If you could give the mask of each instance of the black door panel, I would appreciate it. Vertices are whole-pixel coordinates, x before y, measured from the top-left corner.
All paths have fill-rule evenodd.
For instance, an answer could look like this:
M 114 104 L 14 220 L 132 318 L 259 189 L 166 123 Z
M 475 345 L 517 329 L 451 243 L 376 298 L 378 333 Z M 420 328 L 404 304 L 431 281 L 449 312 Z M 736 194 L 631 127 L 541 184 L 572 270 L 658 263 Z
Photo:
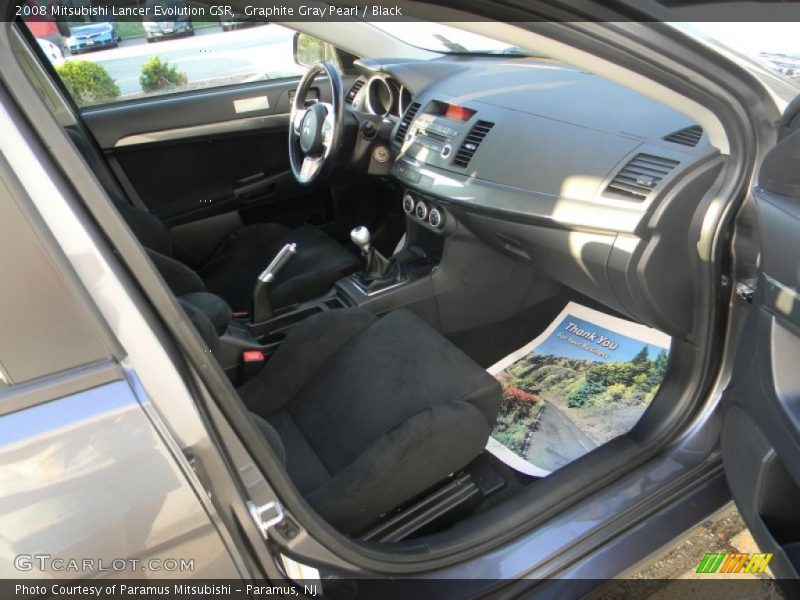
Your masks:
M 310 188 L 298 185 L 290 171 L 287 148 L 290 104 L 298 79 L 284 79 L 149 98 L 85 111 L 83 117 L 86 125 L 132 195 L 179 235 L 182 253 L 193 263 L 207 259 L 214 246 L 211 241 L 224 238 L 232 223 L 265 221 L 281 223 L 291 227 L 310 222 L 340 237 L 353 226 L 351 215 L 366 211 L 342 210 L 341 202 L 335 201 L 329 187 Z M 343 183 L 354 192 L 338 194 L 352 203 L 373 203 L 373 197 L 357 193 L 355 183 Z M 321 77 L 311 89 L 311 98 L 330 101 L 327 81 Z
M 283 80 L 147 99 L 84 112 L 84 121 L 104 152 L 112 158 L 140 199 L 150 211 L 172 226 L 240 209 L 255 204 L 304 194 L 305 190 L 295 184 L 289 170 L 287 142 L 289 99 L 297 80 Z M 259 103 L 269 108 L 242 112 L 242 108 L 252 108 Z
M 278 192 L 296 194 L 301 191 L 292 181 L 287 155 L 287 120 L 279 127 L 249 132 L 245 135 L 224 135 L 120 148 L 113 155 L 148 209 L 170 225 L 238 209 L 249 204 L 267 199 Z

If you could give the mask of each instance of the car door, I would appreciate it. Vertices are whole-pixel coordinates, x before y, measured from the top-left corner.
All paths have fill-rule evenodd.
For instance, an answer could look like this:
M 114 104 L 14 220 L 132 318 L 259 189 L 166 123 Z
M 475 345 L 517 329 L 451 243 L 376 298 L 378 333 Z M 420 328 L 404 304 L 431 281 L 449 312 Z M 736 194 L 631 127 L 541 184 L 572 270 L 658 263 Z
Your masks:
M 759 563 L 754 565 L 742 558 L 740 568 L 756 571 L 767 564 L 778 578 L 796 578 L 800 570 L 800 393 L 800 184 L 800 129 L 789 130 L 780 143 L 765 157 L 755 188 L 738 218 L 734 246 L 737 274 L 737 296 L 735 301 L 746 314 L 738 332 L 738 344 L 731 382 L 723 397 L 722 453 L 725 470 L 731 492 L 742 515 L 764 555 L 750 559 Z
M 30 182 L 46 181 L 37 194 L 57 213 L 64 201 L 48 191 L 49 173 L 24 143 L 5 107 L 5 88 L 0 108 L 4 134 L 0 140 L 0 303 L 0 542 L 0 579 L 104 578 L 112 572 L 121 577 L 158 577 L 173 569 L 184 577 L 220 579 L 241 577 L 237 556 L 227 546 L 214 509 L 202 499 L 206 493 L 191 466 L 165 428 L 130 363 L 130 357 L 105 320 L 38 208 Z M 75 233 L 72 256 L 91 257 Z M 95 285 L 102 286 L 103 276 L 95 269 Z
M 288 116 L 294 91 L 305 68 L 296 61 L 294 31 L 272 23 L 222 32 L 219 23 L 194 23 L 195 36 L 170 37 L 149 44 L 132 29 L 137 23 L 116 23 L 125 35 L 117 48 L 86 53 L 68 63 L 74 70 L 76 62 L 90 62 L 96 77 L 108 76 L 112 84 L 87 96 L 71 95 L 79 106 L 83 122 L 130 199 L 159 217 L 172 231 L 178 253 L 187 261 L 202 264 L 211 256 L 224 238 L 243 223 L 275 222 L 294 227 L 307 222 L 320 227 L 335 237 L 343 240 L 351 227 L 352 203 L 367 200 L 346 182 L 335 186 L 302 187 L 293 179 L 288 161 Z M 312 99 L 329 100 L 330 91 L 326 81 L 317 81 L 309 94 Z M 335 49 L 310 37 L 321 58 L 335 58 Z M 346 91 L 356 78 L 345 77 Z M 68 91 L 72 92 L 67 76 L 61 75 Z

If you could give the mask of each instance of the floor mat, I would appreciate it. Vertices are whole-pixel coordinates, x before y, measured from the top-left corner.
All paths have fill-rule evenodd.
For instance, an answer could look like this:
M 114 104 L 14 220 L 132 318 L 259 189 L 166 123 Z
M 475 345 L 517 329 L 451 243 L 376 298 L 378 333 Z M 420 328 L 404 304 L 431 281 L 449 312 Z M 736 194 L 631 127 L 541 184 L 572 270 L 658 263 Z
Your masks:
M 660 386 L 667 363 L 670 338 L 662 332 L 570 302 L 543 333 L 520 349 L 491 366 L 488 371 L 499 380 L 503 388 L 503 403 L 486 450 L 511 467 L 528 475 L 545 476 L 602 444 L 630 430 L 642 415 Z

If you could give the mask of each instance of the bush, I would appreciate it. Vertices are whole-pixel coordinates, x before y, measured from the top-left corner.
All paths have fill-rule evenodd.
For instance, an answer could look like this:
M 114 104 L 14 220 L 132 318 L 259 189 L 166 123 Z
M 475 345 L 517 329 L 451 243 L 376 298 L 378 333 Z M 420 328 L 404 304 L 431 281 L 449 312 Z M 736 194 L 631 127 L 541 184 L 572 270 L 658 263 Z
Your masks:
M 568 406 L 572 408 L 582 408 L 587 405 L 594 396 L 605 392 L 606 387 L 593 371 L 590 370 L 585 376 L 577 387 L 570 392 L 567 396 Z
M 493 437 L 513 451 L 519 454 L 523 454 L 526 438 L 530 429 L 531 421 L 539 407 L 534 402 L 518 402 L 504 397 L 503 403 L 494 428 L 492 432 Z
M 600 407 L 609 404 L 618 404 L 622 401 L 628 400 L 630 396 L 632 396 L 630 388 L 622 383 L 615 383 L 606 388 L 606 390 L 602 393 L 588 398 L 587 404 L 593 407 Z
M 150 92 L 168 89 L 177 86 L 187 84 L 187 76 L 172 65 L 166 59 L 162 62 L 158 56 L 153 56 L 143 64 L 139 80 L 141 87 L 144 92 Z
M 57 72 L 71 96 L 80 107 L 109 102 L 116 100 L 120 96 L 120 91 L 116 83 L 106 70 L 101 66 L 86 60 L 71 60 L 56 68 Z
M 318 61 L 325 60 L 327 57 L 326 45 L 322 41 L 309 35 L 301 33 L 297 39 L 297 55 L 298 63 L 302 65 L 308 66 Z
M 503 396 L 506 401 L 517 402 L 530 403 L 534 404 L 538 402 L 539 398 L 537 394 L 528 392 L 517 387 L 513 386 L 509 386 L 503 389 Z

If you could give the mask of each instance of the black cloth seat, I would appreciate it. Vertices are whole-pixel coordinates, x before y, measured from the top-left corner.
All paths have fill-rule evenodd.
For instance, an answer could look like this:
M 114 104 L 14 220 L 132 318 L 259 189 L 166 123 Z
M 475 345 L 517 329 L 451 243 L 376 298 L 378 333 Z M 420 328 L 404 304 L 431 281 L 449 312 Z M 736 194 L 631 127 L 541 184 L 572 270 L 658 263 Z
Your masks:
M 270 297 L 274 308 L 279 308 L 314 298 L 329 290 L 337 279 L 357 270 L 360 265 L 357 257 L 318 228 L 306 224 L 293 230 L 278 224 L 254 224 L 241 227 L 229 236 L 208 263 L 195 270 L 175 257 L 172 237 L 166 226 L 156 217 L 143 209 L 135 208 L 122 197 L 119 186 L 104 159 L 81 132 L 73 128 L 65 128 L 68 136 L 94 172 L 119 211 L 149 255 L 173 292 L 177 295 L 209 291 L 224 298 L 234 311 L 249 310 L 257 276 L 286 243 L 297 242 L 297 254 L 278 275 L 270 291 Z
M 297 254 L 279 273 L 270 291 L 270 297 L 274 307 L 287 306 L 319 296 L 328 291 L 339 278 L 358 269 L 360 265 L 357 257 L 319 229 L 308 224 L 292 230 L 278 224 L 253 224 L 234 231 L 209 263 L 198 272 L 208 290 L 225 298 L 236 311 L 246 309 L 252 300 L 253 288 L 258 275 L 286 243 L 297 243 Z
M 174 257 L 171 235 L 161 221 L 151 214 L 112 197 L 117 208 L 144 247 L 175 295 L 209 291 L 223 298 L 234 311 L 249 310 L 257 276 L 286 243 L 297 243 L 297 253 L 278 275 L 269 293 L 274 309 L 314 298 L 328 291 L 336 280 L 358 269 L 360 264 L 356 256 L 316 227 L 305 225 L 293 230 L 278 224 L 255 224 L 242 227 L 232 233 L 208 263 L 196 271 Z
M 256 378 L 239 388 L 239 393 L 268 441 L 284 459 L 289 476 L 310 504 L 329 522 L 346 533 L 358 533 L 374 523 L 384 513 L 412 499 L 466 465 L 484 449 L 501 404 L 501 390 L 498 382 L 437 332 L 408 311 L 398 310 L 380 319 L 362 309 L 337 309 L 312 316 L 296 326 Z
M 205 315 L 210 321 L 213 326 L 216 336 L 222 336 L 225 332 L 232 318 L 232 311 L 227 302 L 220 297 L 211 293 L 205 292 L 192 292 L 179 296 L 179 300 L 192 306 Z

